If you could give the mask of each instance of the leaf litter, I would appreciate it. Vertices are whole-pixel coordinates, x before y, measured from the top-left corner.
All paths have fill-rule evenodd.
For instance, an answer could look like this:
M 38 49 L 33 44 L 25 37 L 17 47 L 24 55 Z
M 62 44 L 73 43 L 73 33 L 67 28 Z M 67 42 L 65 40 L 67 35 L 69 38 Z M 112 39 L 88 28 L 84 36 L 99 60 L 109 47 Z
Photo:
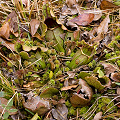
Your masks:
M 0 85 L 1 91 L 6 93 L 8 93 L 0 96 L 0 111 L 2 119 L 43 119 L 43 120 L 50 119 L 64 120 L 71 119 L 86 119 L 95 120 L 107 118 L 108 119 L 115 119 L 119 118 L 119 105 L 120 67 L 120 45 L 119 5 L 113 4 L 120 1 L 105 1 L 107 0 L 93 2 L 90 0 L 79 1 L 75 0 L 57 1 L 34 1 L 22 0 L 20 1 L 8 1 L 1 3 L 0 15 L 4 13 L 4 19 L 0 27 Z M 5 106 L 9 99 L 13 101 L 11 107 Z M 15 109 L 12 112 L 11 108 Z

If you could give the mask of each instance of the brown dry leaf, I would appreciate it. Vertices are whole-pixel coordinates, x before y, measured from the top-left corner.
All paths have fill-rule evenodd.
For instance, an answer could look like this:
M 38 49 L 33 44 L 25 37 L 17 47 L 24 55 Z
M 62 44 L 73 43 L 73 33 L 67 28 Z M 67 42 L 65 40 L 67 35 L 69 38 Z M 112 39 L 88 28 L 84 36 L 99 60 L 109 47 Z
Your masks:
M 84 13 L 90 13 L 94 14 L 94 18 L 93 21 L 96 21 L 100 19 L 102 15 L 102 11 L 99 9 L 95 9 L 91 10 L 85 10 Z
M 57 120 L 67 120 L 68 109 L 65 104 L 58 104 L 57 106 L 56 104 L 56 109 L 53 108 L 52 111 L 53 117 Z
M 43 115 L 48 111 L 50 110 L 51 106 L 49 102 L 49 101 L 41 99 L 39 96 L 34 97 L 33 93 L 29 92 L 29 93 L 25 95 L 24 94 L 25 98 L 23 98 L 23 106 L 29 110 L 35 113 L 37 112 L 39 115 Z M 27 98 L 27 100 L 24 99 Z
M 75 23 L 79 25 L 85 26 L 89 24 L 93 21 L 94 17 L 94 14 L 90 13 L 84 13 L 82 14 L 81 14 L 74 18 L 70 20 L 70 22 Z
M 70 85 L 72 86 L 63 87 L 62 86 L 61 91 L 70 90 L 71 88 L 75 88 L 79 85 Z
M 30 22 L 31 30 L 31 35 L 34 36 L 37 31 L 38 28 L 40 24 L 40 21 L 36 19 L 32 19 Z
M 111 79 L 117 82 L 120 82 L 120 72 L 117 73 L 116 71 L 116 73 L 112 73 L 111 75 Z
M 79 86 L 77 87 L 75 91 L 77 92 L 73 93 L 72 97 L 70 98 L 71 104 L 75 107 L 82 106 L 86 106 L 90 101 L 92 97 L 93 93 L 92 88 L 86 83 L 88 82 L 83 81 L 85 80 L 79 79 Z
M 120 88 L 117 88 L 117 94 L 120 95 Z
M 7 105 L 8 104 L 9 105 L 8 102 L 8 100 L 4 98 L 0 97 L 0 113 L 2 113 L 4 108 L 3 106 L 2 108 L 2 104 Z M 9 112 L 10 115 L 14 115 L 18 113 L 16 112 L 11 112 L 7 111 L 7 110 L 6 108 L 4 112 Z M 10 108 L 9 110 L 16 109 L 14 106 L 9 106 Z M 7 106 L 6 105 L 6 107 L 7 107 Z
M 7 16 L 6 21 L 7 22 L 9 23 L 10 30 L 17 38 L 18 36 L 18 31 L 17 33 L 18 28 L 17 19 L 17 13 L 16 15 L 15 11 L 13 11 Z
M 109 13 L 106 17 L 100 24 L 97 31 L 97 34 L 102 33 L 106 34 L 108 30 L 108 23 L 110 22 Z
M 113 72 L 120 70 L 117 68 L 118 67 L 114 65 L 109 63 L 103 62 L 100 63 L 104 66 L 104 69 L 107 77 L 109 77 L 110 72 L 111 73 L 115 73 Z
M 100 120 L 102 117 L 102 112 L 98 112 L 94 117 L 94 119 L 92 120 Z
M 2 45 L 13 51 L 15 51 L 15 44 L 14 44 L 11 42 L 5 40 L 1 38 L 0 39 L 1 45 Z
M 0 36 L 4 38 L 8 39 L 10 35 L 10 27 L 8 22 L 7 22 L 5 23 L 4 23 L 0 29 Z
M 100 5 L 100 7 L 102 10 L 109 9 L 115 9 L 120 8 L 120 6 L 118 6 L 114 4 L 111 2 L 104 0 L 103 0 Z

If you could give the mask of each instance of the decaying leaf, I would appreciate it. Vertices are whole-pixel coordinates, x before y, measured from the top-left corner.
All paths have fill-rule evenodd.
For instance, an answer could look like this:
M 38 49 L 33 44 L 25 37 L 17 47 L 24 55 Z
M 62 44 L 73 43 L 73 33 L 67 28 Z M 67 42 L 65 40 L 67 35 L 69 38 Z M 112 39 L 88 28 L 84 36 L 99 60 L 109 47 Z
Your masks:
M 67 120 L 68 109 L 67 108 L 65 104 L 59 104 L 55 106 L 57 107 L 52 109 L 52 114 L 55 119 L 60 120 Z
M 23 97 L 23 106 L 29 110 L 35 113 L 38 113 L 39 115 L 43 115 L 48 111 L 51 109 L 51 105 L 50 105 L 49 101 L 41 99 L 39 96 L 34 97 L 32 93 L 31 96 L 29 92 L 28 94 L 24 95 L 26 97 Z
M 62 86 L 61 91 L 70 90 L 71 88 L 75 88 L 79 85 L 70 85 L 72 86 L 63 87 Z
M 13 105 L 11 106 L 10 107 L 7 99 L 0 97 L 0 113 L 2 113 L 5 106 L 6 106 L 6 108 L 4 112 L 5 114 L 5 112 L 9 112 L 10 113 L 8 114 L 13 115 L 17 114 L 17 111 L 13 112 L 10 112 L 11 111 L 15 109 L 16 111 L 16 109 Z M 8 103 L 8 106 L 5 105 L 7 105 Z
M 30 22 L 31 30 L 31 35 L 34 36 L 37 31 L 38 28 L 40 24 L 40 21 L 36 19 L 32 19 Z
M 80 15 L 79 15 L 76 17 L 70 20 L 70 22 L 75 23 L 79 25 L 85 26 L 89 24 L 93 21 L 94 17 L 94 14 L 90 13 L 84 13 Z
M 109 77 L 110 73 L 115 73 L 113 72 L 120 70 L 117 68 L 118 67 L 110 63 L 102 62 L 100 63 L 104 66 L 105 72 L 107 77 Z
M 8 39 L 10 35 L 10 27 L 8 22 L 7 22 L 5 23 L 4 23 L 0 29 L 0 36 L 5 38 Z
M 97 34 L 102 33 L 106 34 L 108 30 L 108 23 L 110 22 L 109 13 L 106 17 L 100 24 L 97 31 Z
M 120 82 L 120 72 L 115 72 L 117 73 L 111 73 L 111 79 L 117 82 Z
M 100 7 L 102 10 L 111 9 L 115 9 L 120 8 L 120 6 L 118 6 L 114 4 L 113 3 L 106 0 L 102 0 L 104 1 L 101 1 Z
M 1 45 L 2 45 L 13 51 L 15 51 L 15 44 L 11 42 L 5 40 L 1 38 L 0 39 Z
M 92 89 L 91 88 L 84 80 L 80 79 L 79 80 L 79 85 L 76 89 L 76 90 L 75 94 L 74 92 L 71 98 L 70 99 L 71 103 L 74 107 L 81 106 L 86 106 L 90 101 L 92 97 L 93 93 Z

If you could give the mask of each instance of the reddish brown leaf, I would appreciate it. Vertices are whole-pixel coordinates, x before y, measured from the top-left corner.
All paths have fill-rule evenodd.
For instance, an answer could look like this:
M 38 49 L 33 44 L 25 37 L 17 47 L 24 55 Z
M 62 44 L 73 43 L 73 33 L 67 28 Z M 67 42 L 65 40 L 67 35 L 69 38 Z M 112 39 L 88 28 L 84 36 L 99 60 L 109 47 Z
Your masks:
M 115 9 L 120 8 L 120 6 L 118 6 L 114 4 L 111 2 L 104 0 L 103 0 L 100 5 L 100 7 L 102 10 L 109 9 Z
M 40 21 L 36 19 L 32 19 L 30 22 L 31 30 L 31 35 L 34 36 L 37 31 L 38 28 L 40 24 Z
M 86 13 L 82 14 L 76 17 L 69 21 L 75 23 L 79 25 L 85 26 L 89 24 L 93 21 L 94 17 L 94 14 L 90 13 Z

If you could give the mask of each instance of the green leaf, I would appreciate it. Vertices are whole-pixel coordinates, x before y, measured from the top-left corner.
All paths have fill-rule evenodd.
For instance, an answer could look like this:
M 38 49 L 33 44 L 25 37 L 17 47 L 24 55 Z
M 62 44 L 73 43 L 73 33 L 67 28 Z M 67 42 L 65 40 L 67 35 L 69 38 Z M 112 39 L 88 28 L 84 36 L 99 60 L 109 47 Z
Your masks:
M 8 102 L 8 106 L 7 104 L 8 108 L 9 106 L 13 106 L 13 98 L 11 101 L 11 98 Z
M 99 78 L 103 77 L 104 76 L 104 72 L 103 74 L 102 70 L 100 70 L 100 67 L 97 71 L 98 75 L 99 73 Z
M 58 94 L 60 92 L 55 88 L 51 88 L 53 87 L 49 88 L 48 88 L 43 91 L 40 95 L 41 98 L 50 98 L 54 95 Z
M 6 119 L 9 117 L 9 113 L 7 112 L 6 111 L 3 115 L 3 118 Z
M 9 112 L 17 112 L 19 110 L 15 109 L 10 109 Z

